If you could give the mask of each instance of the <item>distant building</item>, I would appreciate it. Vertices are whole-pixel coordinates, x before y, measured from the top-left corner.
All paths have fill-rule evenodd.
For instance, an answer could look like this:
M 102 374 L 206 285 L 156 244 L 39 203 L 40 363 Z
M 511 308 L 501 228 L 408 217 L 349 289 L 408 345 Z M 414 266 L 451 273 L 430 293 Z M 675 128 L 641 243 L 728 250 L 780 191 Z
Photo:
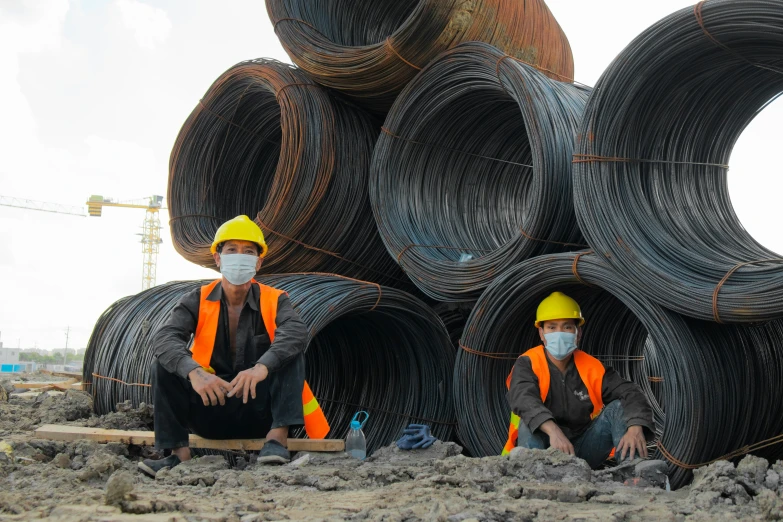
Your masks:
M 17 372 L 28 371 L 27 364 L 19 362 L 19 348 L 6 348 L 0 347 L 0 372 L 4 373 L 11 372 Z
M 19 364 L 19 349 L 15 348 L 5 348 L 0 345 L 0 364 Z

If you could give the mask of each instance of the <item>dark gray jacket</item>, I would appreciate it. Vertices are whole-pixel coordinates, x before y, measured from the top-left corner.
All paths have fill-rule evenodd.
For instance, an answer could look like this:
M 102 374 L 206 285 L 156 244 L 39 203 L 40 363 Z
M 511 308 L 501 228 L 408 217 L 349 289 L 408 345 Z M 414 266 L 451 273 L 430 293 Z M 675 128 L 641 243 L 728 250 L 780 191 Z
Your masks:
M 593 406 L 585 386 L 572 359 L 569 363 L 564 374 L 547 358 L 550 375 L 550 387 L 545 402 L 541 401 L 538 379 L 532 369 L 530 358 L 521 356 L 515 363 L 507 396 L 511 409 L 527 425 L 531 432 L 535 432 L 545 421 L 554 420 L 569 440 L 573 441 L 585 431 L 590 423 Z M 654 427 L 652 410 L 645 396 L 636 384 L 624 379 L 612 368 L 607 368 L 602 383 L 602 398 L 604 405 L 619 399 L 622 405 L 627 426 L 641 425 L 648 440 L 654 438 Z
M 221 378 L 232 379 L 238 372 L 260 363 L 265 365 L 270 373 L 278 370 L 304 351 L 308 340 L 308 329 L 292 306 L 286 294 L 279 296 L 276 320 L 275 341 L 271 343 L 259 310 L 259 287 L 253 283 L 240 315 L 236 336 L 236 353 L 232 353 L 230 341 L 227 307 L 221 285 L 217 285 L 207 298 L 211 301 L 220 301 L 220 312 L 214 348 L 210 365 Z M 171 313 L 165 324 L 155 333 L 153 340 L 153 350 L 162 366 L 168 371 L 186 378 L 191 371 L 200 366 L 192 358 L 189 347 L 197 326 L 200 304 L 200 287 L 182 297 Z

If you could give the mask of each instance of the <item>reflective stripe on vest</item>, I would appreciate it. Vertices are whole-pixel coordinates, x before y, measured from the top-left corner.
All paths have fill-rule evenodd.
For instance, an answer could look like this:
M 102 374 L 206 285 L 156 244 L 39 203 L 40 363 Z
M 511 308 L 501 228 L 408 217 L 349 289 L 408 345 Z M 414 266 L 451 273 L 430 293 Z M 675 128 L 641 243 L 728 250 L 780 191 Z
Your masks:
M 586 386 L 593 408 L 591 419 L 597 417 L 603 408 L 602 393 L 602 383 L 605 372 L 605 368 L 599 360 L 580 350 L 575 350 L 574 355 L 574 363 L 582 381 Z M 530 359 L 533 372 L 538 377 L 541 400 L 545 402 L 550 386 L 550 374 L 545 349 L 542 345 L 524 352 L 520 357 L 526 357 Z M 518 436 L 518 427 L 521 419 L 512 412 L 510 422 L 508 439 L 502 452 L 503 456 L 507 454 L 516 446 Z M 511 379 L 513 372 L 513 368 L 506 381 L 507 388 L 510 388 Z
M 209 296 L 221 280 L 217 280 L 202 287 L 198 321 L 191 350 L 193 359 L 208 372 L 215 373 L 210 364 L 218 328 L 220 311 L 220 301 L 208 301 Z M 330 428 L 325 416 L 308 384 L 305 380 L 302 397 L 305 430 L 310 439 L 323 439 L 328 433 Z M 275 338 L 277 306 L 279 297 L 286 292 L 259 283 L 253 279 L 254 284 L 258 285 L 260 292 L 259 310 L 271 343 Z

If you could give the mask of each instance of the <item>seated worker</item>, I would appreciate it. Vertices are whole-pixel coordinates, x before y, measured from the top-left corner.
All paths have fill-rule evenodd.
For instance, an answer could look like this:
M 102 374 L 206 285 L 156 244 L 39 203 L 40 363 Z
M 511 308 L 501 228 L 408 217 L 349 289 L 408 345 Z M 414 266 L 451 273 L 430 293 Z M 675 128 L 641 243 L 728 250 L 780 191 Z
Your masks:
M 512 413 L 509 435 L 503 454 L 510 452 L 515 446 L 542 449 L 551 447 L 586 460 L 593 470 L 599 468 L 609 456 L 614 447 L 619 460 L 636 456 L 647 458 L 646 442 L 654 437 L 652 409 L 638 386 L 622 378 L 611 368 L 604 368 L 601 362 L 577 348 L 581 338 L 584 321 L 579 304 L 561 292 L 554 292 L 539 304 L 535 323 L 543 344 L 526 352 L 518 358 L 507 381 L 507 397 Z
M 291 459 L 286 448 L 289 428 L 302 425 L 313 417 L 320 423 L 320 434 L 312 438 L 323 438 L 329 430 L 323 414 L 305 382 L 305 348 L 308 341 L 308 329 L 292 306 L 285 292 L 257 283 L 253 278 L 261 266 L 268 249 L 260 228 L 246 216 L 239 216 L 219 226 L 210 250 L 223 278 L 183 295 L 153 339 L 154 359 L 151 370 L 154 413 L 155 444 L 158 449 L 171 450 L 171 456 L 158 460 L 145 460 L 138 464 L 141 470 L 153 477 L 163 467 L 172 467 L 191 458 L 189 446 L 189 429 L 200 436 L 211 439 L 246 438 L 267 438 L 257 461 L 264 463 L 285 463 Z M 303 400 L 309 404 L 303 411 Z

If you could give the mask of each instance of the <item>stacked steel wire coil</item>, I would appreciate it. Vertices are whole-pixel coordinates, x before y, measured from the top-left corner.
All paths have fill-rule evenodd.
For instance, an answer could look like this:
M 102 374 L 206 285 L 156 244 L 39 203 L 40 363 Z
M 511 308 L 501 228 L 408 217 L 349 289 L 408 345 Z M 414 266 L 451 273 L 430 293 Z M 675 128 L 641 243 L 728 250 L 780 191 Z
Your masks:
M 783 320 L 756 327 L 720 325 L 684 318 L 659 306 L 639 294 L 594 254 L 565 253 L 531 259 L 505 272 L 487 290 L 476 305 L 467 323 L 455 366 L 454 391 L 459 437 L 474 456 L 498 455 L 508 434 L 509 411 L 505 396 L 505 380 L 519 354 L 541 343 L 533 324 L 536 308 L 543 297 L 558 289 L 579 300 L 587 321 L 580 347 L 639 384 L 653 406 L 660 439 L 659 450 L 685 466 L 669 465 L 670 481 L 677 488 L 691 479 L 687 465 L 707 462 L 749 444 L 783 433 L 783 403 L 778 399 L 783 393 Z M 662 387 L 666 402 L 665 416 L 660 408 L 650 378 Z M 783 457 L 783 446 L 771 446 L 759 454 L 769 458 Z
M 453 346 L 457 348 L 463 332 L 464 327 L 471 311 L 471 306 L 466 304 L 440 303 L 433 306 L 433 311 L 437 314 L 444 324 L 451 340 Z
M 229 69 L 215 81 L 182 127 L 171 154 L 168 196 L 172 240 L 178 252 L 190 261 L 204 266 L 215 267 L 209 249 L 218 225 L 240 213 L 255 218 L 266 235 L 271 254 L 265 261 L 260 273 L 314 271 L 332 273 L 397 285 L 409 285 L 404 276 L 386 254 L 373 221 L 367 195 L 367 171 L 375 132 L 368 119 L 361 111 L 335 100 L 323 89 L 293 67 L 269 60 L 256 60 L 241 63 Z
M 444 441 L 451 438 L 454 426 L 454 412 L 450 390 L 454 358 L 454 350 L 442 323 L 435 313 L 414 297 L 398 290 L 341 277 L 312 274 L 265 276 L 264 283 L 287 291 L 294 307 L 308 326 L 310 338 L 306 354 L 307 378 L 331 425 L 330 437 L 341 438 L 347 434 L 350 419 L 356 411 L 367 410 L 371 416 L 365 430 L 368 440 L 368 450 L 372 451 L 397 439 L 406 425 L 412 422 L 423 422 L 432 425 L 433 434 Z M 88 345 L 84 369 L 85 382 L 91 382 L 96 414 L 112 412 L 119 401 L 130 400 L 135 404 L 151 402 L 150 369 L 153 336 L 180 298 L 208 281 L 167 283 L 118 302 L 102 315 Z
M 319 83 L 343 93 L 360 105 L 376 113 L 385 113 L 404 86 L 436 56 L 462 42 L 481 41 L 495 45 L 506 53 L 532 64 L 556 79 L 570 81 L 573 77 L 573 58 L 567 38 L 543 0 L 528 0 L 524 2 L 509 0 L 376 0 L 371 2 L 359 0 L 334 0 L 327 2 L 314 2 L 310 0 L 267 0 L 267 9 L 277 35 L 292 60 Z
M 622 276 L 651 299 L 679 313 L 701 319 L 730 322 L 753 322 L 783 317 L 783 259 L 755 241 L 740 224 L 728 195 L 727 172 L 733 144 L 758 111 L 783 92 L 783 3 L 776 0 L 710 0 L 672 14 L 643 32 L 612 63 L 597 84 L 585 111 L 574 175 L 577 218 L 590 245 Z
M 388 250 L 420 289 L 435 300 L 456 302 L 476 300 L 485 287 L 502 271 L 526 258 L 571 248 L 583 240 L 573 212 L 571 184 L 571 162 L 574 140 L 589 90 L 570 84 L 554 81 L 487 44 L 467 43 L 446 52 L 430 65 L 405 88 L 391 109 L 375 148 L 371 169 L 370 196 L 378 227 Z

